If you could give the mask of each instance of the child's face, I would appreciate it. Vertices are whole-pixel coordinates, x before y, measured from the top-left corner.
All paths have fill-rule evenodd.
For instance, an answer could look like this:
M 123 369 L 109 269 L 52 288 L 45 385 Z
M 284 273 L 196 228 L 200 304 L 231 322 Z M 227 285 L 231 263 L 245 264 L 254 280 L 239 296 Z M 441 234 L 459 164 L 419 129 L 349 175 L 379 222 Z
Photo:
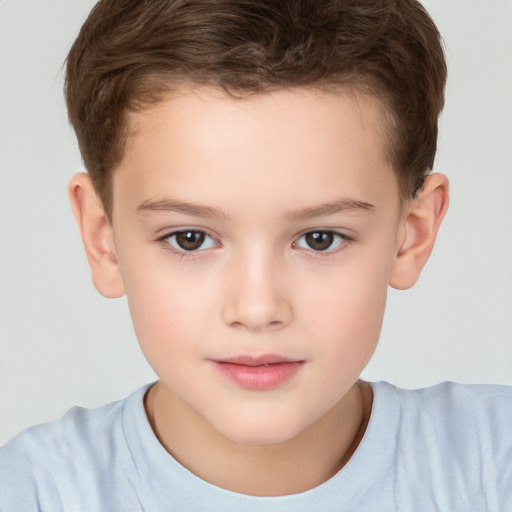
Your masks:
M 135 327 L 143 351 L 168 392 L 224 436 L 243 443 L 268 443 L 284 441 L 298 434 L 333 407 L 355 383 L 377 345 L 384 310 L 389 277 L 402 237 L 402 218 L 396 178 L 386 156 L 382 115 L 375 101 L 348 94 L 326 94 L 289 90 L 236 101 L 215 90 L 178 93 L 150 110 L 134 116 L 127 152 L 114 177 L 113 226 L 116 252 Z

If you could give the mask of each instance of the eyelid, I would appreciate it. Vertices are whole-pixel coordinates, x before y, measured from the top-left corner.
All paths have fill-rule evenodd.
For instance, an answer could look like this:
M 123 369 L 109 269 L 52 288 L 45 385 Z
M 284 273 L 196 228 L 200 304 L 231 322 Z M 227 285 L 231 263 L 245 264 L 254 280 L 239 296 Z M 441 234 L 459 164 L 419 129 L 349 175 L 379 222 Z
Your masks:
M 354 241 L 354 238 L 346 234 L 335 229 L 321 228 L 316 229 L 309 229 L 298 236 L 292 246 L 298 250 L 302 250 L 308 253 L 312 256 L 327 257 L 332 256 L 348 248 L 349 244 Z M 332 234 L 341 241 L 336 247 L 327 249 L 323 251 L 314 249 L 310 247 L 299 247 L 297 244 L 299 240 L 311 233 L 330 233 Z
M 203 228 L 191 226 L 182 226 L 169 229 L 155 239 L 162 244 L 163 249 L 173 253 L 183 258 L 189 257 L 193 258 L 198 256 L 209 249 L 222 246 L 217 236 L 213 235 L 207 230 Z M 332 256 L 348 248 L 354 240 L 353 236 L 348 235 L 344 232 L 331 228 L 317 228 L 315 229 L 308 229 L 297 236 L 292 244 L 293 248 L 308 253 L 312 257 L 327 257 Z M 204 249 L 190 250 L 180 249 L 173 246 L 166 241 L 170 237 L 188 231 L 200 233 L 214 241 L 214 246 L 208 247 Z M 298 240 L 310 233 L 316 232 L 331 233 L 341 241 L 335 248 L 322 251 L 311 248 L 299 247 L 297 244 Z
M 196 256 L 200 253 L 209 249 L 220 246 L 219 240 L 213 235 L 203 228 L 186 226 L 182 227 L 180 227 L 165 231 L 162 235 L 158 236 L 157 241 L 161 243 L 164 249 L 180 256 L 181 258 L 186 257 L 192 257 Z M 195 250 L 188 250 L 176 247 L 170 244 L 167 240 L 172 237 L 185 232 L 190 232 L 199 233 L 210 239 L 214 242 L 213 246 L 202 248 Z

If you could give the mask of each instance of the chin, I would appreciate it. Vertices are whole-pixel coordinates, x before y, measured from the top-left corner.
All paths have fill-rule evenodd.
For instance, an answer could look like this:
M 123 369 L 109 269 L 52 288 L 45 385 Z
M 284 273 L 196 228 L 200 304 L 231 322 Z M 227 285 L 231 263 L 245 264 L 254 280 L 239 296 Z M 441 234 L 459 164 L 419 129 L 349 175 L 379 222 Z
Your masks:
M 240 422 L 232 422 L 224 428 L 218 430 L 222 435 L 231 441 L 243 445 L 267 445 L 280 444 L 290 440 L 297 436 L 304 428 L 296 424 L 290 424 L 290 422 L 284 422 L 268 421 L 264 421 L 264 418 L 260 416 L 259 421 L 250 421 L 246 418 L 242 418 Z
M 292 435 L 278 435 L 274 432 L 244 432 L 242 433 L 234 433 L 232 436 L 230 432 L 226 437 L 231 441 L 237 444 L 248 446 L 258 446 L 275 445 L 284 443 L 296 436 Z

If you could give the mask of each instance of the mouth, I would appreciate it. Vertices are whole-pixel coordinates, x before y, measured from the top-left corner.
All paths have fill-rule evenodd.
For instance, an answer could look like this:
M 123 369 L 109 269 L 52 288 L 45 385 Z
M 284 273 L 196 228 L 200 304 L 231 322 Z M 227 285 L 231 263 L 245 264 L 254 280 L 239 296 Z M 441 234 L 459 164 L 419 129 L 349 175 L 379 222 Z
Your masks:
M 244 356 L 215 360 L 210 360 L 224 377 L 241 387 L 254 390 L 267 390 L 276 388 L 288 381 L 299 371 L 305 361 L 301 360 L 296 360 L 276 355 L 265 355 L 260 357 Z

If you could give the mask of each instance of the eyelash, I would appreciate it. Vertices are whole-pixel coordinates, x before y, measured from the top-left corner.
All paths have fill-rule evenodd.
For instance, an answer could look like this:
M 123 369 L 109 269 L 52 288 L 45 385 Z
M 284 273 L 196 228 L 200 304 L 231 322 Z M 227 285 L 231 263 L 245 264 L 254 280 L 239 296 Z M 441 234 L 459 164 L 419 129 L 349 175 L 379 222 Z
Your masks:
M 186 258 L 190 258 L 194 259 L 202 249 L 194 250 L 179 249 L 171 245 L 167 240 L 172 237 L 175 237 L 180 234 L 189 233 L 193 233 L 197 235 L 201 235 L 208 238 L 212 240 L 217 247 L 221 244 L 214 238 L 205 231 L 201 229 L 186 228 L 184 229 L 174 230 L 174 231 L 167 233 L 158 238 L 157 241 L 161 243 L 164 250 L 168 251 L 180 257 L 180 259 Z
M 354 240 L 353 238 L 334 230 L 326 229 L 318 229 L 314 230 L 309 230 L 303 233 L 291 246 L 298 249 L 303 249 L 297 246 L 298 241 L 310 234 L 327 234 L 332 235 L 339 242 L 338 246 L 333 249 L 329 248 L 323 251 L 310 248 L 304 248 L 304 250 L 308 252 L 310 257 L 331 257 L 347 249 Z
M 334 230 L 324 229 L 319 229 L 315 230 L 308 230 L 298 237 L 292 244 L 293 248 L 309 252 L 311 257 L 329 257 L 347 249 L 350 244 L 354 239 L 344 234 Z M 194 259 L 198 254 L 206 249 L 189 250 L 173 247 L 167 240 L 180 234 L 189 233 L 206 237 L 212 240 L 215 246 L 220 246 L 220 242 L 203 230 L 190 228 L 191 229 L 180 229 L 164 234 L 156 240 L 161 243 L 164 249 L 180 257 L 180 259 L 186 258 L 190 258 Z M 338 246 L 333 249 L 328 248 L 324 251 L 298 247 L 298 241 L 310 234 L 318 234 L 318 233 L 331 235 L 340 242 Z

